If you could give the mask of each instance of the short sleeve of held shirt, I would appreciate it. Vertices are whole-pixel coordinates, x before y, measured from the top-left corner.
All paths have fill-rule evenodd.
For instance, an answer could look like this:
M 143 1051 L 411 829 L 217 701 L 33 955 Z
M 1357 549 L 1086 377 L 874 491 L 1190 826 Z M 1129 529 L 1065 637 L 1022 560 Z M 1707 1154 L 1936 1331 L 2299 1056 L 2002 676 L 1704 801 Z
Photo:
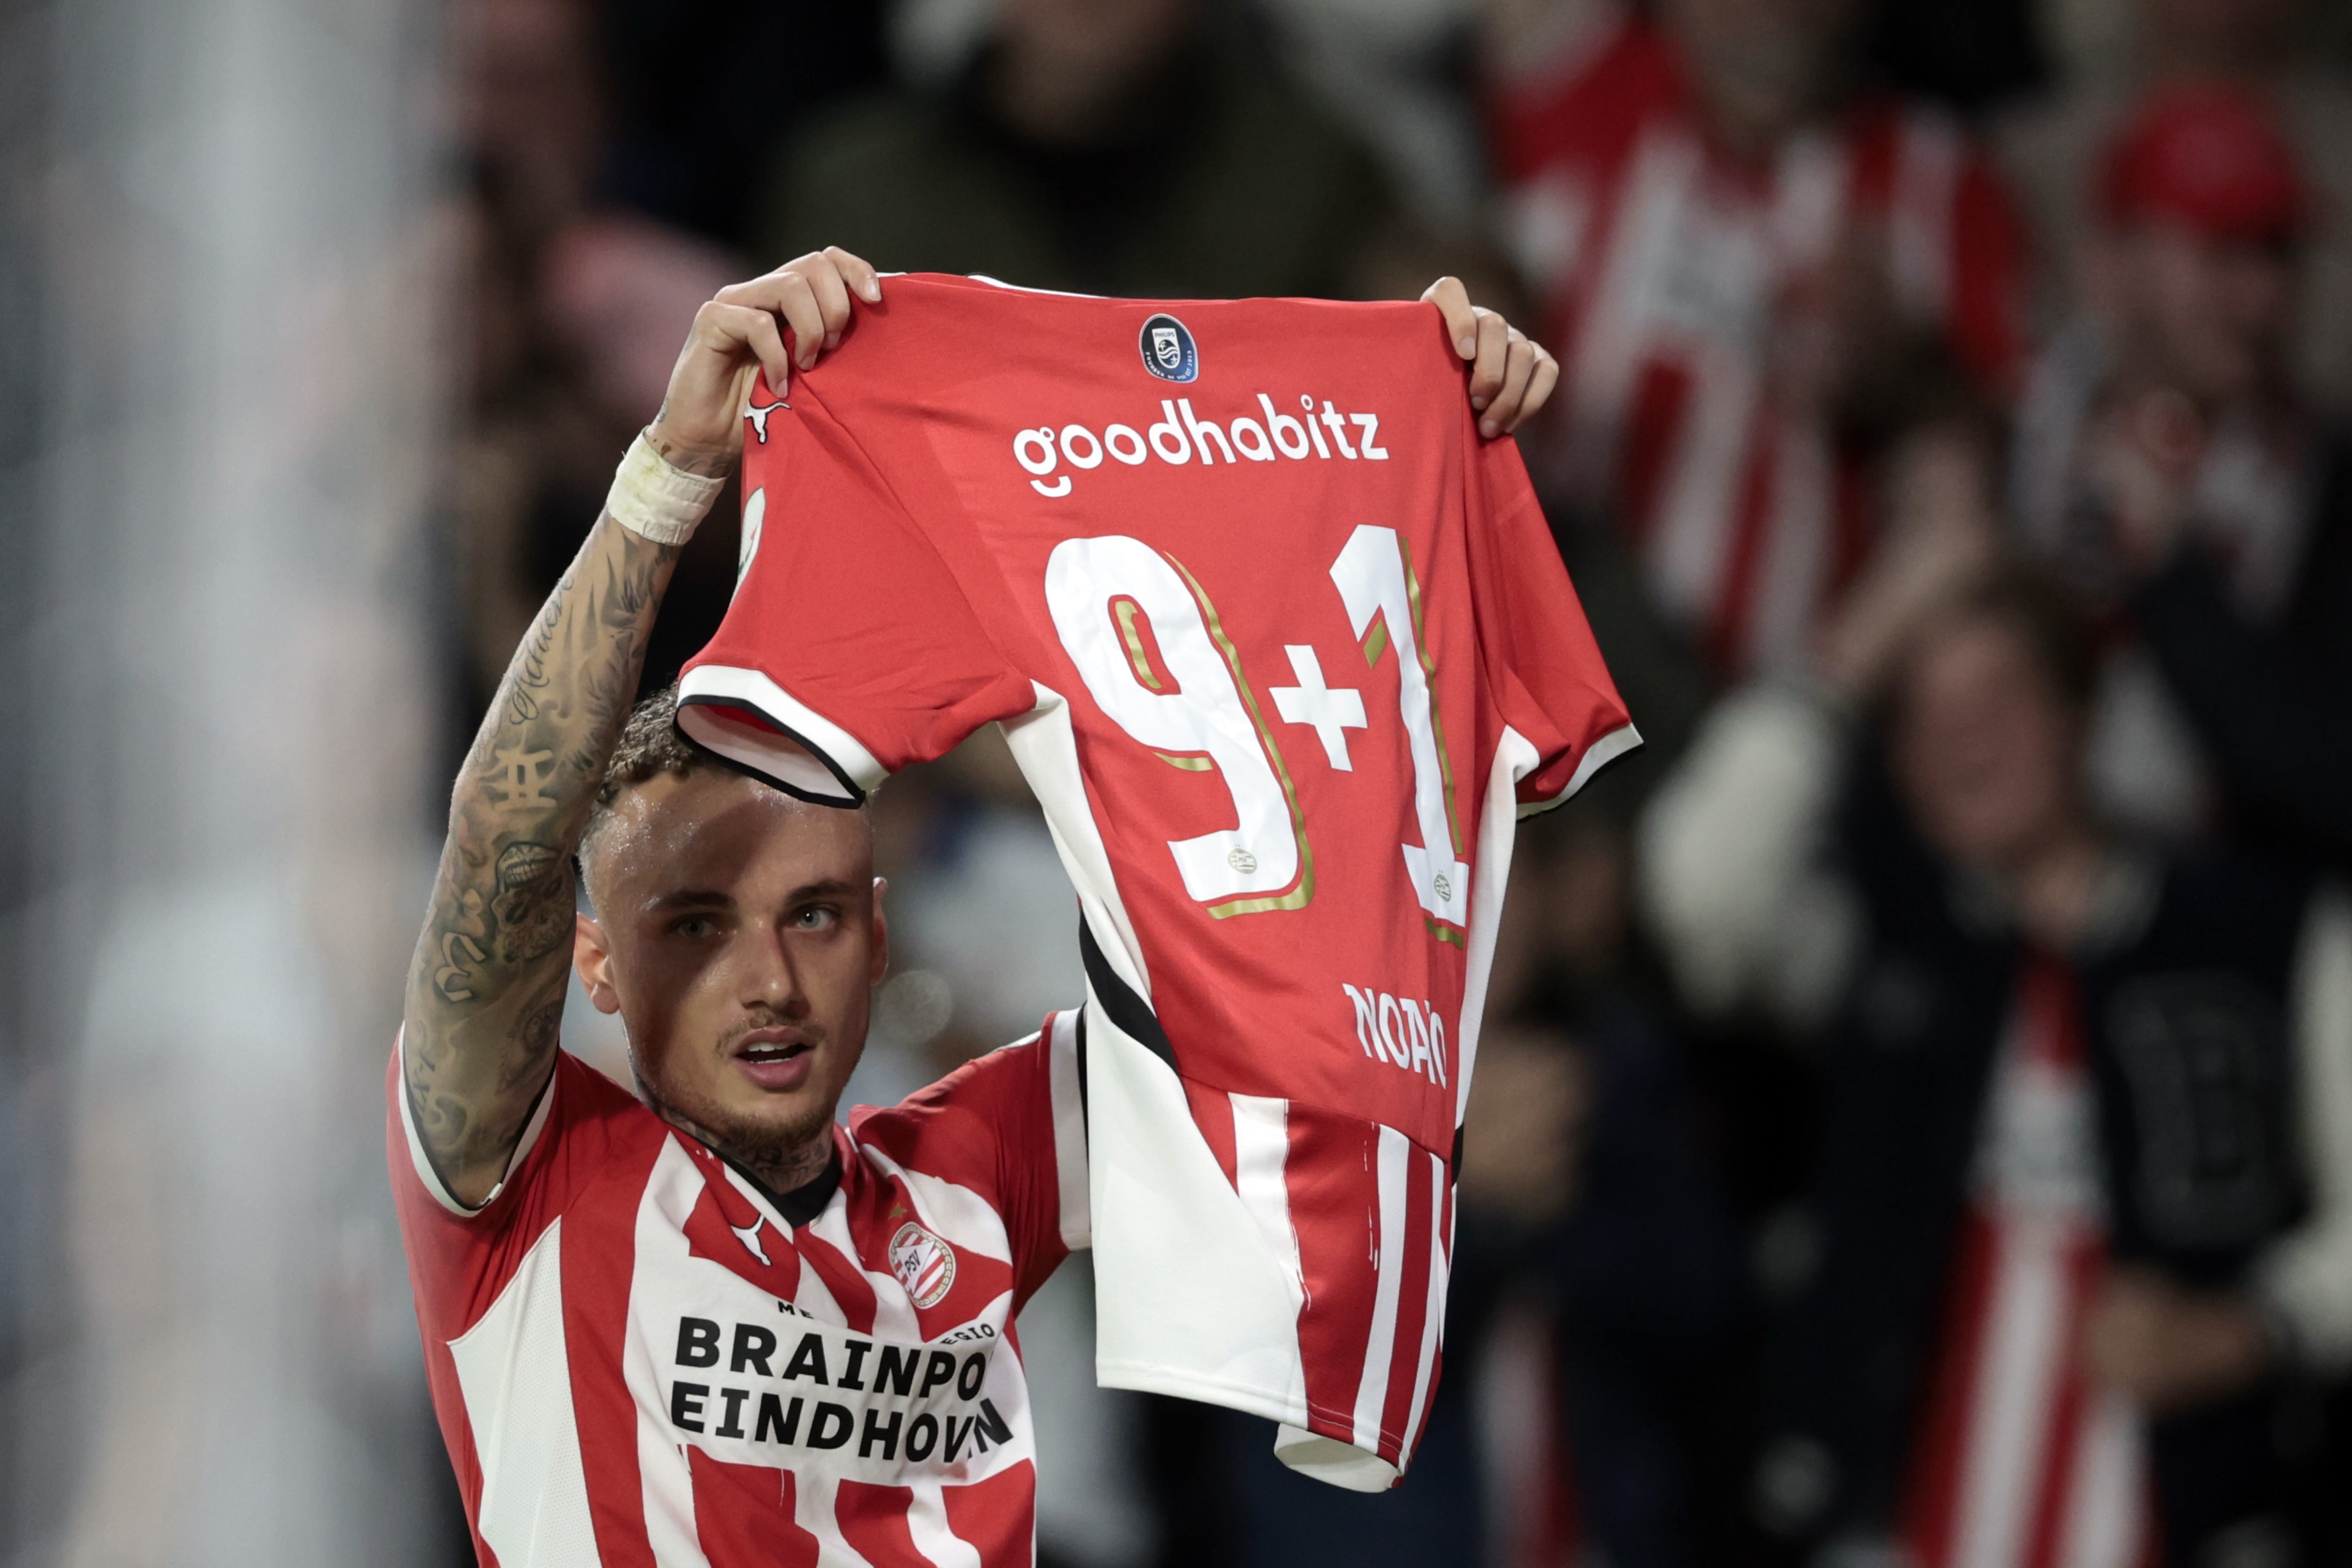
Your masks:
M 762 380 L 754 389 L 747 452 L 739 585 L 720 630 L 681 681 L 681 727 L 692 740 L 798 797 L 849 806 L 900 767 L 942 755 L 981 724 L 1027 710 L 1034 692 L 991 640 L 946 565 L 909 517 L 868 455 L 813 402 L 790 417 L 758 417 L 775 403 Z
M 1474 515 L 1486 521 L 1470 531 L 1470 555 L 1485 658 L 1496 674 L 1497 705 L 1506 721 L 1535 749 L 1534 763 L 1517 784 L 1521 816 L 1559 805 L 1605 763 L 1641 743 L 1596 645 L 1514 442 L 1486 442 L 1473 468 Z
M 1085 1130 L 1076 1085 L 1076 1016 L 1064 1012 L 1048 1018 L 1041 1035 L 987 1054 L 891 1109 L 860 1109 L 850 1117 L 851 1134 L 860 1145 L 878 1151 L 906 1170 L 924 1172 L 934 1185 L 926 1189 L 935 1205 L 976 1199 L 1000 1217 L 1012 1249 L 1017 1310 L 1071 1251 L 1088 1245 Z

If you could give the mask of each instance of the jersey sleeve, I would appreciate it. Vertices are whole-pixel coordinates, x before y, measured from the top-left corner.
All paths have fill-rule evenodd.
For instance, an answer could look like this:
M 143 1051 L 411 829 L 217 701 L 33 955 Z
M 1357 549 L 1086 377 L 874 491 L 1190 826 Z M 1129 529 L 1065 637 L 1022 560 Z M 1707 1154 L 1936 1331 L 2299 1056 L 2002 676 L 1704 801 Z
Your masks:
M 567 1053 L 558 1052 L 555 1068 L 534 1108 L 503 1179 L 481 1205 L 469 1208 L 451 1194 L 436 1172 L 417 1133 L 404 1080 L 402 1047 L 396 1047 L 387 1075 L 387 1152 L 395 1208 L 410 1263 L 419 1313 L 428 1337 L 446 1341 L 463 1334 L 502 1290 L 547 1227 L 570 1206 L 583 1186 L 608 1165 L 627 1131 L 621 1124 L 631 1111 L 646 1114 L 625 1091 Z
M 1502 720 L 1531 746 L 1536 756 L 1517 780 L 1517 796 L 1522 816 L 1558 805 L 1577 792 L 1601 766 L 1642 743 L 1597 647 L 1514 441 L 1485 441 L 1474 462 L 1469 560 L 1482 647 Z
M 1050 1016 L 1039 1035 L 982 1057 L 891 1109 L 860 1111 L 850 1120 L 853 1138 L 877 1148 L 899 1165 L 954 1182 L 977 1192 L 1002 1217 L 1012 1249 L 1016 1312 L 1069 1253 L 1091 1245 L 1084 1111 L 1078 1083 L 1076 1012 Z
M 793 390 L 799 404 L 760 405 L 769 395 L 762 381 L 752 395 L 757 421 L 747 427 L 740 578 L 728 614 L 713 641 L 688 665 L 680 683 L 680 726 L 689 739 L 796 796 L 834 805 L 854 805 L 891 772 L 942 754 L 982 723 L 1029 710 L 1034 692 L 990 639 L 947 566 L 859 445 L 803 384 Z

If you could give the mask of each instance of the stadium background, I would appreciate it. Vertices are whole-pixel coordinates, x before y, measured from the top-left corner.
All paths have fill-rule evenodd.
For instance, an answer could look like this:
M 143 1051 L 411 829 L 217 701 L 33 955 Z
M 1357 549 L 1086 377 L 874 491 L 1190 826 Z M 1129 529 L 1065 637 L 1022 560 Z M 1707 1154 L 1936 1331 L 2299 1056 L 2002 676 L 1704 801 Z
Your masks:
M 1409 295 L 1444 270 L 1534 330 L 1550 303 L 1491 139 L 1497 101 L 1615 25 L 1601 0 L 8 0 L 0 21 L 0 640 L 13 671 L 0 701 L 0 1554 L 23 1564 L 456 1564 L 464 1531 L 425 1401 L 380 1147 L 383 1068 L 451 771 L 499 668 L 585 526 L 628 434 L 649 416 L 693 306 L 719 283 L 834 240 L 887 268 L 985 270 L 1033 284 L 1118 293 Z M 1086 1273 L 1074 1264 L 1022 1324 L 1040 1405 L 1041 1537 L 1051 1563 L 1785 1563 L 1814 1550 L 1763 1476 L 1763 1361 L 1774 1310 L 1801 1274 L 1820 1058 L 1800 1039 L 1687 1007 L 1634 906 L 1636 822 L 1679 747 L 1739 677 L 1650 605 L 1600 517 L 1555 520 L 1653 752 L 1530 838 L 1515 884 L 1496 1052 L 1474 1113 L 1444 1405 L 1410 1485 L 1390 1499 L 1340 1497 L 1276 1469 L 1262 1428 L 1222 1413 L 1090 1389 Z M 1851 87 L 1937 104 L 2000 153 L 2044 245 L 2020 310 L 2037 342 L 2066 315 L 2060 243 L 2084 215 L 2035 210 L 2037 128 L 2127 89 L 2167 34 L 2252 40 L 2229 68 L 2338 112 L 2351 99 L 2347 6 L 2210 0 L 1678 0 L 1678 12 L 1748 12 L 1814 41 Z M 877 825 L 901 952 L 856 1098 L 895 1097 L 1076 994 L 1075 917 L 1044 831 L 1005 753 L 984 738 L 879 796 Z M 666 610 L 649 679 L 667 679 L 723 608 L 734 563 L 730 498 L 696 544 Z M 619 1042 L 575 1007 L 566 1044 L 610 1066 Z M 2309 331 L 2343 322 L 2341 265 Z M 2352 374 L 2329 361 L 2311 384 L 2324 407 Z

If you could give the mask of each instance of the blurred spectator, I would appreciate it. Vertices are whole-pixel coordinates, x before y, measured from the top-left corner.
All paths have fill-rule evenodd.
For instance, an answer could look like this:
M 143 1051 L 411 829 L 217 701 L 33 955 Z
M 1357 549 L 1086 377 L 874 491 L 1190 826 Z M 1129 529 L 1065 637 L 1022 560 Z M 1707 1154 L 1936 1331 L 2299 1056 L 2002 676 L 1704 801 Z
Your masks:
M 1721 707 L 1645 822 L 1645 897 L 1692 998 L 1712 1007 L 1762 1006 L 1825 1042 L 1824 1144 L 1797 1296 L 1773 1367 L 1780 1429 L 1757 1474 L 1758 1511 L 1787 1534 L 1839 1550 L 1899 1548 L 1925 1568 L 2210 1562 L 2224 1540 L 2263 1562 L 2295 1562 L 2313 1452 L 2313 1380 L 2352 1365 L 2352 908 L 2339 892 L 2236 858 L 2166 857 L 2105 831 L 2078 783 L 2092 658 L 2069 614 L 2038 580 L 1984 571 L 1983 525 L 1946 521 L 1898 532 L 1832 632 L 1819 685 L 1754 686 Z M 1913 456 L 1948 459 L 1957 450 L 1932 433 Z M 1860 706 L 1886 693 L 1883 733 Z
M 1770 666 L 1800 652 L 1817 612 L 1858 562 L 1874 525 L 1855 473 L 1852 416 L 1869 408 L 1885 379 L 1928 356 L 1989 396 L 2005 390 L 2019 352 L 2014 303 L 2022 284 L 2021 235 L 1991 176 L 1946 115 L 1850 89 L 1850 0 L 1664 0 L 1654 16 L 1556 0 L 1498 37 L 1494 114 L 1514 253 L 1551 310 L 1546 335 L 1564 364 L 1558 420 L 1529 453 L 1579 507 L 1623 525 L 1658 602 L 1727 673 Z M 1542 27 L 1545 14 L 1587 16 L 1580 26 Z
M 669 226 L 688 231 L 755 258 L 751 272 L 765 271 L 799 252 L 760 253 L 752 227 L 758 190 L 773 144 L 821 106 L 872 87 L 886 76 L 883 4 L 841 4 L 835 0 L 601 0 L 613 93 L 613 132 L 602 184 L 610 200 Z
M 1466 89 L 1478 0 L 1257 0 L 1285 43 L 1283 58 L 1301 80 L 1318 88 L 1365 144 L 1382 155 L 1405 203 L 1419 219 L 1439 231 L 1457 235 L 1475 228 L 1483 217 L 1487 177 L 1483 134 Z
M 2118 130 L 2103 160 L 2099 230 L 2084 244 L 2093 309 L 2062 337 L 2034 373 L 2021 430 L 2014 493 L 2027 540 L 2093 595 L 2126 611 L 2134 636 L 2120 638 L 2097 707 L 2092 763 L 2104 804 L 2125 819 L 2177 833 L 2206 826 L 2217 796 L 2232 826 L 2294 859 L 2352 860 L 2352 438 L 2309 405 L 2289 374 L 2289 351 L 2304 332 L 2295 310 L 2313 200 L 2294 156 L 2260 100 L 2226 87 L 2182 86 L 2154 92 Z
M 1902 90 L 1926 97 L 1970 116 L 2042 86 L 2048 76 L 2044 47 L 2036 24 L 2044 6 L 2031 0 L 1905 0 L 1872 5 L 1863 32 L 1862 55 L 1868 65 Z
M 2099 156 L 2137 100 L 2163 84 L 2202 80 L 2235 84 L 2266 100 L 2318 185 L 2308 257 L 2299 279 L 2299 333 L 2291 349 L 2294 367 L 2307 394 L 2338 416 L 2352 416 L 2352 81 L 2344 58 L 2307 46 L 2321 18 L 2333 12 L 2340 29 L 2344 6 L 2288 0 L 2129 0 L 2128 34 L 2113 58 L 2089 59 L 2061 89 L 2009 117 L 1995 138 L 2036 233 L 2043 259 L 2036 316 L 2045 326 L 2064 320 L 2097 288 L 2090 250 L 2102 221 Z
M 586 0 L 474 0 L 459 14 L 466 132 L 472 176 L 465 198 L 470 354 L 455 498 L 467 654 L 462 713 L 480 713 L 509 655 L 599 510 L 615 458 L 657 406 L 676 350 L 700 303 L 746 268 L 712 243 L 599 200 L 611 119 L 601 68 L 598 16 Z M 649 689 L 667 683 L 716 626 L 733 581 L 734 529 L 719 523 L 697 535 L 667 601 L 645 675 Z
M 1244 39 L 1217 26 L 1202 0 L 1003 0 L 985 47 L 943 88 L 894 91 L 838 110 L 784 148 L 759 232 L 780 257 L 836 242 L 892 268 L 983 273 L 1024 286 L 1139 296 L 1358 295 L 1396 227 L 1396 207 L 1376 161 Z
M 1460 1184 L 1462 1253 L 1496 1258 L 1522 1287 L 1536 1286 L 1553 1318 L 1560 1427 L 1585 1546 L 1616 1568 L 1675 1568 L 1725 1560 L 1731 1548 L 1724 1460 L 1744 1440 L 1748 1386 L 1733 1363 L 1745 1301 L 1735 1231 L 1700 1136 L 1699 1102 L 1684 1038 L 1642 984 L 1629 951 L 1630 872 L 1625 830 L 1607 815 L 1580 806 L 1529 827 L 1517 861 L 1478 1061 Z
M 593 13 L 583 0 L 471 0 L 457 16 L 464 138 L 474 187 L 499 218 L 501 230 L 527 242 L 540 238 L 589 203 L 608 127 Z

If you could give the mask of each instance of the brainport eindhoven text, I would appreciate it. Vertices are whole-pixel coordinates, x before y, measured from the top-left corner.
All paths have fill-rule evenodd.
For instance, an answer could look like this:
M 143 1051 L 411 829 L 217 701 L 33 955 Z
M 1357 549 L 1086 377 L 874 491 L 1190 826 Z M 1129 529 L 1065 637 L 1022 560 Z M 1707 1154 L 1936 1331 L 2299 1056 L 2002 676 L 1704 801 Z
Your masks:
M 714 1320 L 680 1317 L 673 1364 L 681 1369 L 709 1369 L 702 1382 L 687 1373 L 672 1377 L 668 1415 L 677 1430 L 762 1446 L 842 1452 L 870 1462 L 956 1467 L 1013 1440 L 1012 1427 L 983 1392 L 993 1345 L 915 1346 L 867 1339 L 830 1325 L 780 1325 L 782 1335 L 761 1324 L 738 1322 L 729 1331 Z

